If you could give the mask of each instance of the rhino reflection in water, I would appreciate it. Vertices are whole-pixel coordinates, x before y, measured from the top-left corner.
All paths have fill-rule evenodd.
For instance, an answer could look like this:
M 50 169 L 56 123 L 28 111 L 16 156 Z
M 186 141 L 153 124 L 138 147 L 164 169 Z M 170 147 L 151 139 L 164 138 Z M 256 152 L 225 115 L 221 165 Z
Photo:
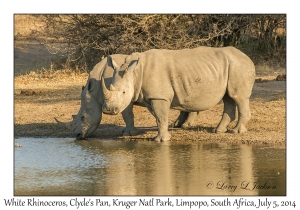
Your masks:
M 252 90 L 255 78 L 255 68 L 253 63 L 249 57 L 234 47 L 215 48 L 207 47 L 199 47 L 194 49 L 174 50 L 149 50 L 142 53 L 134 53 L 128 56 L 120 67 L 112 58 L 108 57 L 108 65 L 112 66 L 115 70 L 113 82 L 110 86 L 110 91 L 103 82 L 103 89 L 105 97 L 105 103 L 103 107 L 103 112 L 109 114 L 116 114 L 123 111 L 133 101 L 135 101 L 146 104 L 148 108 L 155 115 L 158 128 L 158 134 L 155 141 L 165 141 L 170 140 L 171 135 L 168 131 L 168 112 L 170 108 L 186 112 L 196 112 L 206 110 L 217 104 L 222 99 L 224 103 L 224 110 L 222 118 L 214 132 L 226 132 L 228 124 L 235 119 L 236 106 L 238 109 L 238 122 L 232 132 L 237 133 L 247 132 L 246 125 L 251 115 L 249 105 L 249 100 Z
M 90 73 L 86 84 L 82 91 L 81 96 L 81 106 L 79 111 L 77 115 L 73 115 L 73 120 L 70 122 L 61 122 L 55 118 L 56 122 L 60 125 L 64 126 L 71 130 L 76 137 L 76 139 L 83 139 L 89 136 L 95 132 L 99 125 L 101 121 L 102 117 L 102 107 L 104 103 L 104 97 L 101 83 L 101 79 L 103 76 L 103 82 L 107 87 L 111 84 L 114 71 L 111 67 L 107 65 L 107 58 L 105 58 L 95 66 Z M 132 111 L 133 105 L 132 101 L 122 112 L 122 116 L 125 122 L 126 126 L 123 131 L 123 135 L 135 135 L 137 131 L 134 126 L 134 116 Z M 181 112 L 178 118 L 172 125 L 175 127 L 186 127 L 191 125 L 198 114 L 197 112 L 191 113 L 185 112 Z M 117 55 L 111 55 L 115 62 L 119 64 L 123 63 L 127 55 L 115 54 Z

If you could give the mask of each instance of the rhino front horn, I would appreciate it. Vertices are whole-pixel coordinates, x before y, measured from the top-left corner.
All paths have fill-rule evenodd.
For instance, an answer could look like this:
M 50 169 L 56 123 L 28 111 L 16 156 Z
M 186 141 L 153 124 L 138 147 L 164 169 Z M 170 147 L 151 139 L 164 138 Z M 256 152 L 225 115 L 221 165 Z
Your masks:
M 111 93 L 106 87 L 104 80 L 103 76 L 101 80 L 102 80 L 102 87 L 104 95 L 105 100 L 107 100 L 111 98 Z
M 54 117 L 54 118 L 57 123 L 58 124 L 65 127 L 70 130 L 71 130 L 71 126 L 70 122 L 62 122 L 57 119 Z

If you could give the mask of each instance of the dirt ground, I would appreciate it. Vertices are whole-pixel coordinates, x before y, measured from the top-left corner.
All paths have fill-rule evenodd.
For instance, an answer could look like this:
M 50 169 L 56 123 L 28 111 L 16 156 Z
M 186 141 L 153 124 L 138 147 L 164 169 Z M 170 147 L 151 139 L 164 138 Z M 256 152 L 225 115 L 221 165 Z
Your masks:
M 87 73 L 77 74 L 70 71 L 46 71 L 38 73 L 33 72 L 24 75 L 24 71 L 29 72 L 30 66 L 38 64 L 41 57 L 48 56 L 47 51 L 43 50 L 37 51 L 30 45 L 15 45 L 15 66 L 14 89 L 14 137 L 73 137 L 72 133 L 56 124 L 54 117 L 62 121 L 70 121 L 72 114 L 77 114 L 80 107 L 80 99 L 81 87 L 85 85 L 87 78 Z M 286 81 L 275 81 L 276 75 L 273 74 L 269 76 L 258 76 L 254 86 L 253 92 L 250 101 L 250 105 L 252 117 L 247 126 L 249 132 L 241 134 L 233 134 L 229 133 L 219 134 L 212 133 L 212 129 L 216 127 L 222 116 L 223 104 L 221 103 L 206 111 L 201 112 L 196 121 L 194 126 L 188 129 L 175 128 L 170 130 L 172 137 L 172 141 L 199 141 L 222 142 L 248 144 L 259 144 L 278 145 L 285 146 L 286 142 Z M 138 140 L 150 140 L 157 135 L 157 129 L 155 119 L 145 107 L 134 107 L 135 125 L 142 133 L 136 136 L 126 137 L 120 136 L 125 125 L 121 115 L 112 116 L 104 114 L 100 126 L 90 139 L 115 139 Z M 170 123 L 176 119 L 179 113 L 177 110 L 171 110 L 169 118 Z M 237 121 L 230 123 L 230 128 L 233 128 Z

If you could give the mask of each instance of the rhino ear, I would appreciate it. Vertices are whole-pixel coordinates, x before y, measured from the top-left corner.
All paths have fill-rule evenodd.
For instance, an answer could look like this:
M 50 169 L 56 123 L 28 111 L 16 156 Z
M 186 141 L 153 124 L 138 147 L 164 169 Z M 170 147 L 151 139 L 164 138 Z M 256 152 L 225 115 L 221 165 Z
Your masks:
M 107 57 L 107 65 L 115 70 L 119 68 L 119 67 L 115 62 L 109 54 Z
M 88 84 L 88 91 L 90 92 L 94 89 L 95 85 L 95 83 L 96 83 L 94 79 L 90 79 L 89 83 Z
M 134 70 L 137 65 L 139 61 L 140 60 L 132 60 L 126 69 L 125 69 L 123 74 L 122 77 L 127 74 L 129 73 L 127 72 L 131 72 L 134 71 Z
M 128 67 L 128 71 L 133 71 L 139 62 L 139 60 L 134 60 L 132 61 L 131 61 Z

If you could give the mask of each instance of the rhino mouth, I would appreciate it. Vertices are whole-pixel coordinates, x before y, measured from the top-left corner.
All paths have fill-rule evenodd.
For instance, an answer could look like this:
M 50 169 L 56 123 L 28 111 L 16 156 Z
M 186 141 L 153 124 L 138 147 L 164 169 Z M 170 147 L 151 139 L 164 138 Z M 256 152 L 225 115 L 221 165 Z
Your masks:
M 76 140 L 84 140 L 85 138 L 83 134 L 82 133 L 78 133 L 77 135 L 76 133 Z

